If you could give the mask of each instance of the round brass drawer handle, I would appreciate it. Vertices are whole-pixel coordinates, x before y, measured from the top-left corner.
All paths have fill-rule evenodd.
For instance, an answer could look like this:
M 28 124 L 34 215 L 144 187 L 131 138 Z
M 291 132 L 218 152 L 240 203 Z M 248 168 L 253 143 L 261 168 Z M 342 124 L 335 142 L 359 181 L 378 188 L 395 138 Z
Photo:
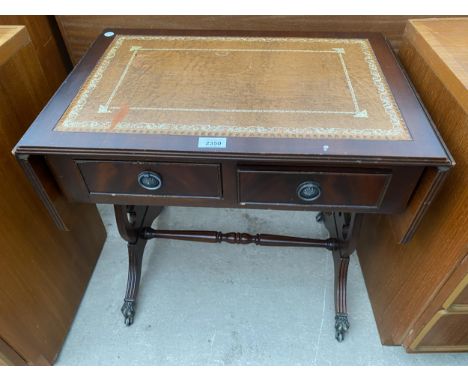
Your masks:
M 158 190 L 162 185 L 162 180 L 160 175 L 154 172 L 150 171 L 142 171 L 138 176 L 138 182 L 140 186 L 148 190 Z
M 307 181 L 300 184 L 297 189 L 297 194 L 300 199 L 307 202 L 313 201 L 317 199 L 321 196 L 321 190 L 320 185 L 316 182 L 311 181 Z

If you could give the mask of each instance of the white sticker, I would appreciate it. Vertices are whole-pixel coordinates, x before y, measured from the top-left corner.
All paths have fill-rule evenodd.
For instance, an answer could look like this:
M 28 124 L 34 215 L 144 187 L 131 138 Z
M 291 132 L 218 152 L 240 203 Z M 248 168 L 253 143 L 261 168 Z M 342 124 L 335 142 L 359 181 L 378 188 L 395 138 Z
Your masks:
M 226 138 L 206 137 L 199 137 L 198 142 L 198 148 L 209 148 L 213 149 L 226 148 L 227 139 Z

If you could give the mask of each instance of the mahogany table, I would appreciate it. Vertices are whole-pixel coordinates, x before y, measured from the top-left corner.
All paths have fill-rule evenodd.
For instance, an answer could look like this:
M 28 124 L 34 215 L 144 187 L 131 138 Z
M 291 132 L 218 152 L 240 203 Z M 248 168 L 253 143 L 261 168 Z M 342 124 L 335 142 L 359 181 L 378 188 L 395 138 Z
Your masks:
M 127 325 L 133 324 L 143 253 L 147 240 L 154 238 L 278 246 L 326 247 L 333 254 L 335 278 L 335 327 L 337 340 L 342 341 L 349 325 L 346 303 L 346 279 L 350 254 L 354 251 L 362 213 L 396 214 L 404 211 L 424 171 L 435 171 L 427 198 L 420 205 L 421 215 L 452 164 L 452 160 L 385 39 L 379 34 L 329 34 L 196 31 L 106 30 L 101 34 L 15 148 L 14 152 L 60 228 L 66 229 L 66 220 L 52 205 L 38 170 L 46 163 L 69 201 L 113 204 L 120 234 L 128 242 L 129 266 L 127 289 L 122 310 Z M 264 234 L 207 231 L 155 230 L 150 226 L 165 206 L 225 207 L 320 211 L 316 219 L 324 223 L 330 234 L 327 240 Z

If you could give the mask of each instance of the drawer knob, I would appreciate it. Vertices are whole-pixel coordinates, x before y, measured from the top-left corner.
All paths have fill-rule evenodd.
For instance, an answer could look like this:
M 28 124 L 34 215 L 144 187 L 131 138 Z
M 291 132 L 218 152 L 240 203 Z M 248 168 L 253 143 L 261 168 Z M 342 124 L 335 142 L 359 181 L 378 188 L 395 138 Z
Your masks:
M 321 193 L 321 189 L 319 184 L 315 182 L 309 181 L 302 183 L 298 186 L 297 190 L 297 194 L 298 196 L 301 200 L 309 202 L 315 200 L 320 197 Z
M 156 190 L 162 187 L 162 180 L 159 174 L 149 171 L 142 171 L 138 176 L 138 182 L 140 186 L 148 190 Z

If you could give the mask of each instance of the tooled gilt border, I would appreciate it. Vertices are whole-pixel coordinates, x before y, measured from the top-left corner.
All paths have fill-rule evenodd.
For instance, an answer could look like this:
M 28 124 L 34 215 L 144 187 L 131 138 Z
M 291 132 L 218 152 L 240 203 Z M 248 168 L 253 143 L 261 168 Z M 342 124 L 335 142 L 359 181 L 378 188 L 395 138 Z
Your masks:
M 364 39 L 325 39 L 288 38 L 287 41 L 302 42 L 321 42 L 341 44 L 359 44 L 369 68 L 370 73 L 383 107 L 391 122 L 392 129 L 355 129 L 351 128 L 297 127 L 269 127 L 257 126 L 207 125 L 198 124 L 190 125 L 142 122 L 136 123 L 120 122 L 117 129 L 111 132 L 154 134 L 224 136 L 239 136 L 293 138 L 328 138 L 410 140 L 411 139 L 392 95 L 383 79 L 383 75 L 368 41 Z M 185 40 L 189 38 L 182 36 L 143 36 L 121 35 L 116 37 L 114 42 L 108 49 L 79 92 L 75 103 L 55 129 L 62 131 L 104 132 L 108 131 L 112 122 L 84 121 L 78 122 L 76 120 L 80 112 L 86 104 L 88 98 L 98 85 L 110 63 L 125 40 L 152 40 L 156 39 L 173 40 Z M 214 41 L 218 40 L 231 41 L 262 41 L 267 42 L 284 41 L 284 38 L 226 37 L 190 37 L 191 40 L 207 40 Z

